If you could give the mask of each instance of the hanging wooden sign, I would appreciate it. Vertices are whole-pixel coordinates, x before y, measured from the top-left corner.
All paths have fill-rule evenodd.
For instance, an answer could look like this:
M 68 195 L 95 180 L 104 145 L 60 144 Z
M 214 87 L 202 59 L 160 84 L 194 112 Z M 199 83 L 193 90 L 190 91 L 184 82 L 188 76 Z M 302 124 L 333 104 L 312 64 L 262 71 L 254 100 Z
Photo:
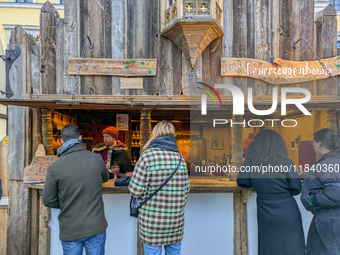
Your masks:
M 269 62 L 255 59 L 237 58 L 222 58 L 221 69 L 221 77 L 242 77 L 259 79 L 270 84 L 290 84 L 317 80 L 329 78 L 329 76 L 326 71 L 318 61 L 290 61 L 277 58 L 274 59 L 273 64 Z M 322 61 L 334 77 L 340 75 L 340 56 L 339 56 L 327 59 L 322 59 Z
M 90 58 L 84 58 L 81 66 L 80 75 L 87 76 L 91 75 L 108 76 L 156 76 L 157 59 L 112 59 Z M 69 75 L 77 75 L 77 73 L 79 68 L 80 58 L 69 58 Z
M 120 89 L 143 89 L 143 78 L 120 78 Z

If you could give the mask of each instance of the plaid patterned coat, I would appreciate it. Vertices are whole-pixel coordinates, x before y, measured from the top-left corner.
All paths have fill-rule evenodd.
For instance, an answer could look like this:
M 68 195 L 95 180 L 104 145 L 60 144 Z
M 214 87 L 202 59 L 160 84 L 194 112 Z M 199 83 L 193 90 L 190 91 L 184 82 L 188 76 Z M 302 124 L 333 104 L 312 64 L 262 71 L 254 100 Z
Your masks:
M 171 244 L 181 241 L 183 239 L 184 225 L 184 208 L 186 204 L 187 195 L 190 189 L 190 182 L 188 176 L 188 172 L 186 164 L 181 156 L 181 165 L 175 174 L 161 190 L 145 204 L 139 210 L 138 220 L 139 226 L 139 235 L 142 241 L 147 244 L 157 246 Z M 180 154 L 171 150 L 160 148 L 148 148 L 140 157 L 135 167 L 133 176 L 130 182 L 129 189 L 132 196 L 136 197 L 140 197 L 140 203 L 148 197 L 160 186 L 162 185 L 175 169 L 179 162 Z

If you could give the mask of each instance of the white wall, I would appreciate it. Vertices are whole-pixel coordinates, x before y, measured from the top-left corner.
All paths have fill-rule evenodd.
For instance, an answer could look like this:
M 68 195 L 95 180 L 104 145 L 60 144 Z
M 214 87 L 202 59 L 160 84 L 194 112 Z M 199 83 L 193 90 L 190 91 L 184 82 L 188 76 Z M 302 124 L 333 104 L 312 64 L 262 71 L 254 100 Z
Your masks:
M 233 254 L 233 193 L 208 193 L 206 194 L 189 194 L 186 209 L 186 215 L 184 237 L 182 244 L 182 255 L 224 255 Z M 125 255 L 133 255 L 137 253 L 136 247 L 137 239 L 137 224 L 136 219 L 129 216 L 129 207 L 130 195 L 126 194 L 105 194 L 103 196 L 105 207 L 105 214 L 109 225 L 107 229 L 106 250 L 106 254 Z M 256 194 L 252 194 L 248 199 L 247 207 L 248 211 L 248 229 L 249 255 L 257 255 L 257 229 Z M 51 255 L 58 255 L 62 254 L 62 248 L 59 239 L 59 235 L 58 218 L 59 210 L 53 209 L 49 225 L 51 228 Z M 310 222 L 312 218 L 312 214 L 306 211 L 301 204 L 299 196 L 296 197 L 302 216 L 306 239 Z

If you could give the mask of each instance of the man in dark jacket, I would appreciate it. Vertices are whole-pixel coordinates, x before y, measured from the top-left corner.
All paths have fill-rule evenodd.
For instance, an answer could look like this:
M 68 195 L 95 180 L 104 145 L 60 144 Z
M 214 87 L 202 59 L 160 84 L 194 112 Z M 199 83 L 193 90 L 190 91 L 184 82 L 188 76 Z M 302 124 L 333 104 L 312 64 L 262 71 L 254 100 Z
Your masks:
M 87 253 L 94 254 L 104 254 L 106 235 L 107 222 L 104 213 L 104 206 L 102 196 L 102 183 L 107 182 L 109 178 L 108 172 L 100 155 L 89 152 L 83 147 L 79 128 L 74 125 L 67 125 L 61 130 L 62 144 L 57 153 L 59 159 L 51 164 L 48 169 L 45 182 L 42 201 L 46 207 L 56 208 L 60 208 L 59 220 L 60 234 L 64 254 L 81 254 L 84 246 Z

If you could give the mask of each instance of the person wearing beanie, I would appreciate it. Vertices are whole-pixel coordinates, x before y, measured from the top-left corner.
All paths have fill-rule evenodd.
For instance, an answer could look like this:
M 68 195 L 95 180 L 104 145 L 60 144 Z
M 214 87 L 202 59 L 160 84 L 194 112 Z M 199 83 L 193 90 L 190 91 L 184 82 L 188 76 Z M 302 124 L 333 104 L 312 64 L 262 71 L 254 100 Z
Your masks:
M 127 146 L 123 143 L 118 140 L 119 132 L 115 126 L 109 126 L 103 130 L 102 134 L 104 143 L 102 143 L 94 148 L 93 148 L 92 152 L 99 153 L 102 157 L 106 165 L 107 170 L 111 171 L 111 166 L 116 165 L 120 166 L 120 172 L 125 173 L 131 171 L 131 159 L 130 155 L 127 150 Z

